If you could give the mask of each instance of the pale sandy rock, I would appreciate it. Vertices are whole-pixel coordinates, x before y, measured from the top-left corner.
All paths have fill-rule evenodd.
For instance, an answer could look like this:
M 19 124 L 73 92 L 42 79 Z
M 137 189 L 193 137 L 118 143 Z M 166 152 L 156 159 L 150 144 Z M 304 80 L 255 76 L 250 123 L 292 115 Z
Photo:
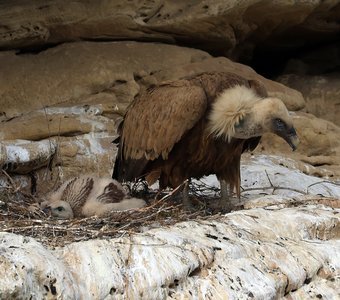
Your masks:
M 301 92 L 306 100 L 306 105 L 305 110 L 319 118 L 321 118 L 332 122 L 338 126 L 340 126 L 340 78 L 340 73 L 328 73 L 330 74 L 318 75 L 301 75 L 289 74 L 280 76 L 277 80 L 282 83 Z M 340 59 L 340 53 L 339 55 L 339 61 Z
M 93 40 L 118 40 L 125 39 L 134 40 L 161 41 L 169 43 L 178 43 L 193 44 L 199 47 L 216 51 L 227 51 L 236 56 L 248 55 L 257 44 L 265 45 L 273 47 L 298 47 L 307 42 L 315 42 L 319 39 L 330 39 L 335 36 L 339 29 L 337 21 L 339 18 L 338 1 L 262 1 L 258 0 L 228 1 L 219 0 L 193 1 L 194 0 L 180 2 L 156 0 L 147 2 L 131 1 L 123 4 L 119 1 L 107 1 L 101 0 L 94 3 L 87 1 L 78 2 L 60 1 L 48 1 L 41 0 L 32 2 L 12 1 L 2 3 L 0 7 L 0 16 L 3 25 L 0 32 L 0 48 L 9 49 L 74 41 L 82 39 Z M 287 44 L 287 36 L 294 36 Z
M 271 94 L 278 96 L 286 103 L 289 109 L 296 110 L 304 107 L 304 100 L 300 93 L 281 84 L 264 78 L 249 67 L 235 63 L 226 58 L 212 58 L 208 53 L 198 50 L 182 47 L 152 43 L 120 42 L 102 43 L 81 42 L 70 44 L 65 44 L 34 55 L 17 55 L 13 52 L 6 52 L 0 53 L 0 63 L 2 67 L 0 71 L 0 96 L 2 104 L 1 113 L 6 118 L 36 110 L 42 110 L 48 106 L 78 104 L 107 103 L 106 108 L 116 113 L 123 114 L 127 106 L 139 92 L 140 88 L 166 80 L 178 79 L 182 77 L 207 71 L 222 71 L 233 72 L 251 78 L 256 78 L 264 82 Z
M 102 104 L 94 105 L 85 104 L 81 106 L 55 107 L 51 107 L 31 112 L 15 118 L 2 124 L 2 129 L 0 136 L 2 140 L 6 140 L 23 139 L 37 141 L 48 138 L 75 136 L 79 136 L 90 133 L 93 134 L 103 132 L 108 132 L 112 135 L 115 131 L 115 123 L 112 119 L 102 116 L 103 112 Z M 115 111 L 113 107 L 111 111 Z
M 1 233 L 1 261 L 3 266 L 0 272 L 4 272 L 0 278 L 0 294 L 9 297 L 27 298 L 33 294 L 37 300 L 50 293 L 43 285 L 51 286 L 46 278 L 56 279 L 54 286 L 54 296 L 66 299 L 77 296 L 82 298 L 103 299 L 239 299 L 247 298 L 264 299 L 305 296 L 310 295 L 310 291 L 319 293 L 326 299 L 336 299 L 339 294 L 336 283 L 340 268 L 340 258 L 338 250 L 340 246 L 340 210 L 319 204 L 308 204 L 308 200 L 299 197 L 300 204 L 296 207 L 271 207 L 280 196 L 276 196 L 267 207 L 244 210 L 206 220 L 189 221 L 165 228 L 146 229 L 144 233 L 108 240 L 95 240 L 71 244 L 55 250 L 45 249 L 31 238 L 25 238 L 9 233 Z M 14 264 L 18 267 L 12 270 Z
M 255 299 L 282 298 L 294 299 L 321 294 L 326 300 L 338 297 L 337 285 L 340 267 L 340 257 L 337 250 L 340 246 L 340 186 L 324 182 L 310 187 L 308 192 L 315 195 L 303 196 L 297 195 L 289 188 L 302 191 L 319 180 L 295 170 L 293 161 L 285 162 L 288 167 L 277 165 L 281 157 L 254 156 L 243 162 L 242 175 L 244 186 L 259 188 L 267 186 L 269 177 L 274 185 L 288 188 L 278 190 L 279 195 L 260 196 L 258 190 L 256 199 L 244 201 L 245 210 L 230 213 L 224 216 L 213 216 L 209 219 L 184 222 L 164 228 L 144 228 L 143 233 L 127 235 L 109 240 L 95 240 L 71 244 L 54 250 L 45 248 L 35 240 L 8 233 L 0 233 L 0 265 L 0 274 L 0 295 L 6 298 L 28 298 L 32 296 L 36 299 L 55 297 L 71 300 L 75 297 L 99 299 L 190 299 L 198 297 L 204 299 L 239 299 L 251 297 Z M 321 197 L 327 195 L 332 198 Z
M 0 233 L 0 275 L 1 279 L 0 288 L 0 299 L 54 299 L 62 293 L 64 299 L 75 299 L 79 297 L 79 289 L 72 275 L 66 267 L 64 262 L 60 261 L 53 253 L 45 248 L 39 243 L 32 238 L 11 234 Z
M 38 142 L 34 142 L 25 140 L 15 140 L 11 141 L 2 141 L 0 145 L 0 167 L 10 173 L 25 174 L 38 169 L 44 166 L 47 166 L 52 158 L 56 154 L 57 146 L 56 142 L 52 140 L 42 140 Z
M 116 153 L 116 147 L 111 143 L 116 136 L 106 132 L 97 132 L 71 137 L 60 137 L 57 139 L 58 151 L 56 156 L 54 157 L 52 170 L 47 170 L 45 167 L 35 172 L 37 183 L 37 194 L 42 195 L 47 191 L 49 191 L 71 177 L 77 176 L 80 174 L 87 174 L 102 177 L 111 177 Z M 21 177 L 21 182 L 24 180 Z M 21 183 L 21 185 L 27 186 L 26 185 Z
M 263 207 L 269 207 L 272 209 L 276 209 L 302 204 L 298 200 L 301 196 L 311 204 L 323 204 L 335 208 L 340 208 L 340 183 L 328 179 L 311 176 L 315 171 L 313 166 L 299 161 L 276 155 L 251 155 L 247 154 L 242 156 L 241 165 L 241 199 L 234 198 L 230 199 L 235 207 L 243 207 L 247 209 Z M 210 175 L 198 180 L 193 180 L 194 187 L 203 183 L 210 187 L 210 193 L 204 190 L 204 195 L 216 196 L 215 190 L 220 188 L 220 184 L 215 175 Z M 319 199 L 315 202 L 315 196 L 326 197 Z
M 311 299 L 338 299 L 340 296 L 339 292 L 335 293 L 333 292 L 338 290 L 340 285 L 340 280 L 338 276 L 330 279 L 319 278 L 307 285 L 304 285 L 302 288 L 290 293 L 286 295 L 284 299 L 290 300 Z
M 86 134 L 75 139 L 66 137 L 60 140 L 60 150 L 57 162 L 61 167 L 64 180 L 70 177 L 80 174 L 91 174 L 102 177 L 111 177 L 116 153 L 116 148 L 112 143 L 114 136 L 100 133 L 92 133 L 90 134 Z
M 111 176 L 116 149 L 112 142 L 117 135 L 115 129 L 117 123 L 106 115 L 115 111 L 114 104 L 106 102 L 98 103 L 98 99 L 90 99 L 89 104 L 66 106 L 52 107 L 32 112 L 15 118 L 2 124 L 1 138 L 5 140 L 1 145 L 0 160 L 2 166 L 12 177 L 17 186 L 27 189 L 31 187 L 31 177 L 18 176 L 17 174 L 26 174 L 34 172 L 37 183 L 37 194 L 46 192 L 61 181 L 80 174 L 92 174 L 98 176 Z M 3 186 L 9 180 L 1 173 L 0 178 Z
M 7 117 L 57 104 L 81 101 L 86 97 L 100 93 L 108 93 L 115 97 L 115 90 L 121 102 L 130 103 L 139 90 L 138 86 L 134 80 L 142 77 L 144 73 L 148 74 L 164 68 L 206 58 L 208 54 L 202 51 L 168 45 L 127 42 L 108 43 L 80 42 L 61 45 L 35 55 L 17 55 L 13 52 L 0 52 L 0 62 L 2 67 L 0 71 L 0 97 L 2 101 L 2 109 Z
M 242 188 L 241 190 L 242 196 L 252 195 L 258 196 L 260 194 L 277 194 L 291 197 L 305 195 L 318 195 L 326 197 L 336 196 L 340 198 L 340 185 L 331 180 L 323 179 L 313 176 L 307 174 L 314 172 L 309 170 L 309 168 L 314 168 L 307 164 L 302 164 L 297 161 L 280 156 L 266 155 L 255 155 L 251 156 L 245 156 L 242 161 L 241 168 L 241 184 Z

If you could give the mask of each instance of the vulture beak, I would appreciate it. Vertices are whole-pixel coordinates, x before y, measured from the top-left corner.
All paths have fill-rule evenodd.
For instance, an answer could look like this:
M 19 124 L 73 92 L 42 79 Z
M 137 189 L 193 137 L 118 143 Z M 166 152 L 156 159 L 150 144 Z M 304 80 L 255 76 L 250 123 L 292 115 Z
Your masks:
M 296 150 L 298 145 L 299 145 L 300 141 L 297 135 L 296 131 L 294 127 L 293 127 L 288 130 L 288 132 L 283 136 L 282 136 L 288 144 L 289 144 L 293 151 L 295 151 Z

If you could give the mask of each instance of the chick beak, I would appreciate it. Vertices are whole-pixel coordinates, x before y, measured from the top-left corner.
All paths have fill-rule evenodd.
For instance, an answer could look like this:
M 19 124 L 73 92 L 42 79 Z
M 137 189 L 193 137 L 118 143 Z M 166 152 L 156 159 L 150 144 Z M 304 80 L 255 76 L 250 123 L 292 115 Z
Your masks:
M 51 212 L 51 207 L 49 206 L 47 206 L 42 209 L 42 210 L 45 214 L 49 215 Z
M 284 138 L 288 144 L 289 144 L 293 151 L 295 151 L 296 150 L 298 145 L 299 145 L 300 141 L 297 135 L 296 131 L 294 127 L 292 127 L 284 137 Z

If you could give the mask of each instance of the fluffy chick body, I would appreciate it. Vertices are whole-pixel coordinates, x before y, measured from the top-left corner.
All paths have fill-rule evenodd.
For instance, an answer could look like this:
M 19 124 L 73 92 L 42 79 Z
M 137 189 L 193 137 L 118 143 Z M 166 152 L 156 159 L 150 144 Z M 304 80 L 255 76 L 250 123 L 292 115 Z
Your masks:
M 44 210 L 50 210 L 53 216 L 64 219 L 76 217 L 89 217 L 94 215 L 103 216 L 108 214 L 113 211 L 120 211 L 130 209 L 134 209 L 142 207 L 146 204 L 144 200 L 130 197 L 129 195 L 119 182 L 110 178 L 100 178 L 92 176 L 81 176 L 70 179 L 62 184 L 56 191 L 54 191 L 47 195 L 46 201 L 42 202 L 41 207 Z

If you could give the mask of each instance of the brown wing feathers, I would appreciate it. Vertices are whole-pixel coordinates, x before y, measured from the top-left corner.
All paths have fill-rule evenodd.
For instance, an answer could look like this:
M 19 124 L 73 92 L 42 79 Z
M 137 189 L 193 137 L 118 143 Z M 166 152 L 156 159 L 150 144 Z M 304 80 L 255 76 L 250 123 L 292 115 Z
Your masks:
M 169 84 L 154 88 L 135 100 L 134 104 L 127 113 L 124 122 L 124 128 L 119 151 L 120 158 L 124 161 L 124 167 L 117 167 L 114 173 L 114 178 L 129 180 L 132 172 L 135 178 L 143 174 L 143 169 L 147 163 L 160 157 L 167 159 L 169 153 L 173 147 L 188 130 L 194 126 L 196 122 L 200 119 L 206 110 L 207 104 L 205 93 L 201 87 L 195 86 L 187 86 L 184 81 L 181 86 L 179 83 L 173 86 Z M 125 173 L 122 178 L 122 173 Z
M 149 160 L 153 160 L 161 155 L 165 159 L 175 143 L 180 139 L 184 132 L 191 128 L 202 115 L 206 107 L 204 91 L 199 87 L 175 87 L 169 85 L 156 88 L 149 94 L 145 94 L 138 99 L 132 109 L 128 112 L 124 123 L 123 142 L 123 153 L 125 158 L 129 158 L 138 159 L 144 156 Z

